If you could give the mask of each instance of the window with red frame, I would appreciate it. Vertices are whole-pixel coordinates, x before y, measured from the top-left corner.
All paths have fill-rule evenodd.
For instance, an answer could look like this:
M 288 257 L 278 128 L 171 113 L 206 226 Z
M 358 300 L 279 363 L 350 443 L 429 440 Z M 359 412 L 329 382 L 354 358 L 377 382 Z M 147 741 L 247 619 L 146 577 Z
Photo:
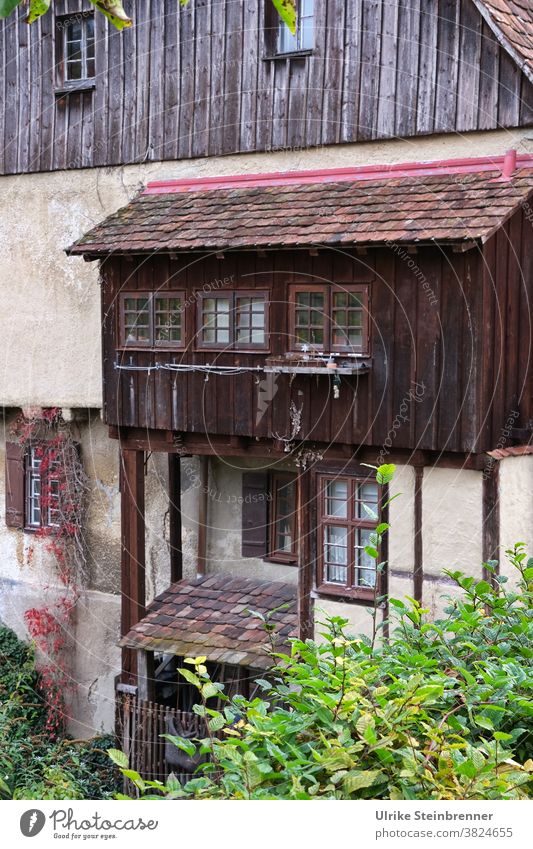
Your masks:
M 364 355 L 369 353 L 368 285 L 356 284 L 332 286 L 297 285 L 290 288 L 290 346 L 293 351 L 309 350 L 314 351 Z
M 375 560 L 366 553 L 365 547 L 373 544 L 373 535 L 379 522 L 380 487 L 373 481 L 350 476 L 319 476 L 319 501 L 318 588 L 325 593 L 349 595 L 365 599 L 373 596 L 378 580 Z
M 166 349 L 183 348 L 185 343 L 184 312 L 184 292 L 163 291 L 157 294 L 146 292 L 121 293 L 120 325 L 120 344 L 125 347 L 140 348 L 161 348 Z

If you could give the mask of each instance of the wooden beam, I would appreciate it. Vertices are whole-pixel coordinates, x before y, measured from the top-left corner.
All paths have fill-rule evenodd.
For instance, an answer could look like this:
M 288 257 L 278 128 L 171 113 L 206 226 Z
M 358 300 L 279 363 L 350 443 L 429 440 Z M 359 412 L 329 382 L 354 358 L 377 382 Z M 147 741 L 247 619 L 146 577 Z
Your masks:
M 120 447 L 121 498 L 121 632 L 123 636 L 145 615 L 145 531 L 144 452 L 132 450 Z M 137 664 L 135 653 L 131 650 L 124 648 L 122 660 L 122 676 L 124 683 L 135 683 Z
M 500 530 L 499 484 L 499 462 L 486 463 L 482 481 L 482 558 L 484 564 L 491 560 L 499 560 Z M 483 572 L 484 579 L 494 584 L 494 575 L 484 567 Z
M 169 537 L 170 559 L 170 580 L 172 584 L 182 579 L 183 572 L 182 532 L 181 511 L 181 460 L 179 455 L 170 453 L 168 457 L 169 477 Z
M 312 540 L 313 536 L 313 523 L 311 518 L 314 508 L 312 498 L 311 471 L 300 469 L 297 481 L 297 487 L 298 579 L 298 634 L 301 640 L 314 638 L 314 609 L 312 595 L 314 580 L 314 571 Z
M 413 590 L 414 598 L 421 603 L 423 595 L 423 584 L 424 580 L 423 567 L 423 504 L 422 499 L 424 466 L 415 466 L 414 505 L 414 561 Z
M 155 697 L 154 655 L 152 651 L 137 650 L 138 689 L 137 691 L 139 699 L 149 701 L 154 701 Z

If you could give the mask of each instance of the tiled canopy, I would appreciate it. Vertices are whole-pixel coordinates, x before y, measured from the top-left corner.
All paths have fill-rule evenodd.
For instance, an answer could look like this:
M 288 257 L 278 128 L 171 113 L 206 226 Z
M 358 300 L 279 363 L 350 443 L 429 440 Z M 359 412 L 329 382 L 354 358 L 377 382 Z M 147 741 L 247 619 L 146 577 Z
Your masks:
M 183 656 L 204 655 L 211 661 L 260 669 L 268 668 L 273 662 L 267 651 L 271 644 L 259 618 L 253 616 L 252 611 L 266 614 L 283 605 L 271 618 L 274 625 L 273 638 L 276 649 L 287 650 L 289 637 L 296 636 L 296 587 L 290 584 L 233 577 L 225 573 L 204 577 L 192 582 L 182 580 L 170 586 L 151 603 L 145 616 L 121 641 L 122 646 L 150 651 L 157 651 Z

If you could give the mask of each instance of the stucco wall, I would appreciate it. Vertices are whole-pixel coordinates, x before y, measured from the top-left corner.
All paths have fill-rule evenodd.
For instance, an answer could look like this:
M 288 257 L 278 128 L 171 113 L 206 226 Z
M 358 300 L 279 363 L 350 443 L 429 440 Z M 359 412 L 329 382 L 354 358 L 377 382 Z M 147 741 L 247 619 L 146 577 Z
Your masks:
M 147 180 L 281 170 L 321 168 L 500 154 L 513 144 L 523 151 L 533 150 L 533 142 L 524 130 L 429 137 L 269 153 L 235 155 L 206 159 L 4 177 L 0 178 L 0 207 L 9 212 L 0 219 L 0 242 L 2 246 L 0 277 L 4 313 L 14 319 L 5 323 L 0 341 L 0 404 L 11 406 L 34 404 L 70 407 L 98 407 L 101 402 L 98 270 L 95 263 L 87 264 L 81 259 L 69 259 L 62 250 L 93 225 L 127 202 Z
M 509 457 L 499 461 L 500 535 L 500 572 L 512 578 L 516 578 L 516 570 L 509 564 L 505 554 L 506 549 L 510 549 L 518 542 L 525 542 L 529 558 L 533 556 L 533 455 L 518 457 Z
M 72 436 L 80 443 L 84 468 L 88 478 L 86 505 L 85 536 L 87 563 L 85 574 L 80 576 L 78 587 L 80 594 L 72 627 L 66 635 L 64 655 L 67 669 L 72 678 L 72 687 L 66 695 L 69 714 L 69 731 L 77 737 L 88 736 L 103 730 L 112 730 L 114 723 L 113 695 L 115 677 L 120 670 L 120 653 L 117 647 L 120 618 L 120 599 L 117 594 L 120 586 L 120 499 L 118 489 L 118 457 L 115 443 L 110 442 L 98 412 L 85 411 L 71 425 Z M 47 549 L 47 540 L 22 530 L 9 528 L 5 526 L 5 440 L 15 440 L 10 431 L 15 417 L 14 412 L 4 420 L 0 434 L 0 622 L 11 628 L 23 639 L 29 639 L 24 614 L 31 608 L 53 607 L 64 591 L 58 577 L 56 559 Z

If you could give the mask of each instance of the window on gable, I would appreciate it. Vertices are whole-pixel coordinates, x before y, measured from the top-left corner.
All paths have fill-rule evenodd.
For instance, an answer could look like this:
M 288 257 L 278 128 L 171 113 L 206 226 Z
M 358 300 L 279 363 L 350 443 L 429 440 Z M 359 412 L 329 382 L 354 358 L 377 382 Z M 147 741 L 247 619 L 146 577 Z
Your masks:
M 368 287 L 364 285 L 326 286 L 312 286 L 298 285 L 290 288 L 290 348 L 294 351 L 303 351 L 334 352 L 350 354 L 367 354 L 369 350 L 368 311 Z
M 373 536 L 379 521 L 380 488 L 375 482 L 349 476 L 325 476 L 319 476 L 319 499 L 318 584 L 319 590 L 328 593 L 351 595 L 364 598 L 373 596 L 378 580 L 375 561 L 366 553 L 365 547 L 373 544 Z
M 268 293 L 255 291 L 236 291 L 220 293 L 201 293 L 199 297 L 197 343 L 198 347 L 211 350 L 266 350 L 268 346 Z
M 286 25 L 278 15 L 276 19 L 275 44 L 272 45 L 276 54 L 287 54 L 310 50 L 312 50 L 314 46 L 315 5 L 314 0 L 297 0 L 297 21 L 295 34 L 292 34 Z
M 93 14 L 88 12 L 80 12 L 69 16 L 64 16 L 57 19 L 57 44 L 56 49 L 59 74 L 59 83 L 68 86 L 74 86 L 93 81 L 95 77 L 95 41 L 94 18 Z
M 136 292 L 121 294 L 120 325 L 120 344 L 127 347 L 138 348 L 167 348 L 171 349 L 184 347 L 184 304 L 185 298 L 183 292 L 164 292 L 158 293 Z

